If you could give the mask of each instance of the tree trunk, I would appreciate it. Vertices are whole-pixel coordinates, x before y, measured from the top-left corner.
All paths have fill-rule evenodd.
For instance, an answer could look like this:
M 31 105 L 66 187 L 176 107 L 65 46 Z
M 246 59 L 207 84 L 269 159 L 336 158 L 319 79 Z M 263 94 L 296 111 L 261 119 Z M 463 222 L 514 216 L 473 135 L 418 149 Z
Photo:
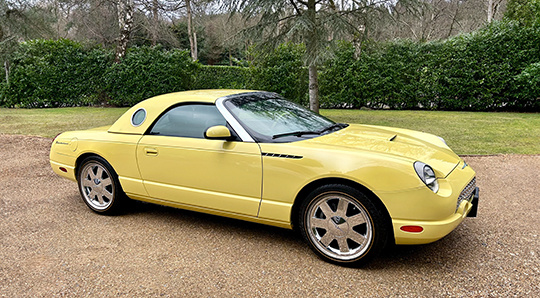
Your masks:
M 185 0 L 186 4 L 187 16 L 187 25 L 188 33 L 190 44 L 190 48 L 191 52 L 192 60 L 195 61 L 198 59 L 197 55 L 196 36 L 193 31 L 192 20 L 191 0 Z
M 157 44 L 158 34 L 158 24 L 159 20 L 158 15 L 158 7 L 159 5 L 158 0 L 153 0 L 152 3 L 152 12 L 153 22 L 151 26 L 151 30 L 152 46 L 154 46 Z
M 126 53 L 129 40 L 132 29 L 133 23 L 133 17 L 134 9 L 133 0 L 119 0 L 117 8 L 118 8 L 118 21 L 120 29 L 120 35 L 117 46 L 115 58 L 115 63 L 120 63 Z
M 194 57 L 195 57 L 194 61 L 198 59 L 198 49 L 197 36 L 196 32 L 193 32 L 193 36 L 194 44 L 193 49 L 194 53 Z
M 494 6 L 493 0 L 488 0 L 487 17 L 487 22 L 490 23 L 492 22 L 494 13 Z
M 317 113 L 319 112 L 319 92 L 318 82 L 316 61 L 318 54 L 318 41 L 316 29 L 317 24 L 316 13 L 316 0 L 308 0 L 307 5 L 307 16 L 311 23 L 310 25 L 311 27 L 306 40 L 306 52 L 309 71 L 309 105 L 311 110 Z
M 318 81 L 317 66 L 313 65 L 309 65 L 309 95 L 310 109 L 315 112 L 319 114 L 319 92 Z
M 4 62 L 5 75 L 6 83 L 8 86 L 9 84 L 9 63 L 6 59 Z

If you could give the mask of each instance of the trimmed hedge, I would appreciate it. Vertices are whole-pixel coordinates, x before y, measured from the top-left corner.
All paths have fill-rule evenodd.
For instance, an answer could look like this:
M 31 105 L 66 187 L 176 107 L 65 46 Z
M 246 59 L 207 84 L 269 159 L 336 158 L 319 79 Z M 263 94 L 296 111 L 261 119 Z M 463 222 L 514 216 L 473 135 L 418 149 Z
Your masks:
M 107 103 L 117 106 L 131 106 L 147 98 L 161 94 L 186 90 L 191 89 L 193 82 L 193 78 L 197 70 L 197 65 L 191 61 L 190 55 L 187 51 L 179 50 L 173 50 L 165 51 L 159 48 L 153 47 L 136 47 L 129 49 L 121 63 L 117 64 L 112 64 L 107 70 L 104 75 L 105 93 L 108 97 Z
M 403 41 L 365 45 L 360 52 L 349 43 L 342 43 L 335 57 L 320 68 L 319 82 L 322 108 L 368 108 L 466 110 L 503 110 L 540 111 L 540 25 L 522 26 L 514 22 L 496 22 L 474 33 L 462 35 L 444 41 L 424 43 Z M 13 56 L 9 86 L 0 79 L 0 105 L 10 107 L 53 107 L 104 104 L 128 106 L 155 95 L 182 90 L 227 88 L 264 90 L 277 92 L 301 104 L 307 104 L 308 76 L 302 60 L 305 50 L 303 45 L 284 43 L 269 54 L 254 53 L 255 60 L 250 67 L 204 66 L 190 60 L 188 51 L 164 50 L 158 47 L 136 47 L 130 49 L 121 64 L 113 64 L 113 51 L 100 48 L 85 47 L 79 43 L 67 40 L 50 41 L 37 40 L 23 43 Z
M 194 89 L 220 89 L 222 88 L 264 90 L 278 93 L 289 99 L 298 103 L 307 104 L 308 79 L 307 70 L 303 65 L 302 58 L 306 48 L 302 45 L 287 43 L 281 45 L 271 53 L 255 53 L 255 58 L 253 63 L 250 67 L 222 66 L 200 66 L 197 71 L 195 78 Z
M 211 66 L 201 65 L 196 72 L 195 76 L 193 89 L 223 89 L 227 88 L 234 89 L 252 89 L 250 80 L 251 74 L 251 68 L 231 66 Z
M 100 48 L 85 48 L 82 44 L 68 40 L 35 40 L 21 44 L 21 50 L 16 53 L 12 66 L 9 86 L 0 80 L 0 106 L 32 108 L 41 107 L 59 107 L 104 104 L 118 106 L 131 106 L 144 99 L 161 94 L 192 89 L 219 89 L 223 88 L 264 90 L 277 92 L 297 102 L 305 102 L 307 86 L 307 74 L 302 65 L 301 59 L 303 47 L 298 45 L 286 44 L 279 47 L 273 54 L 260 56 L 252 67 L 205 66 L 192 61 L 188 52 L 179 50 L 164 50 L 159 47 L 131 47 L 120 64 L 113 63 L 114 52 Z
M 58 41 L 48 40 L 35 40 L 27 42 L 21 44 L 19 50 L 15 53 L 10 75 L 10 84 L 4 87 L 3 94 L 0 98 L 1 105 L 11 107 L 17 106 L 30 108 L 43 107 L 58 107 L 94 104 L 97 96 L 103 88 L 102 79 L 112 60 L 112 55 L 100 49 L 86 49 L 79 43 L 63 39 Z
M 349 44 L 343 44 L 337 56 L 326 65 L 321 74 L 321 104 L 326 107 L 352 107 L 356 108 L 364 106 L 372 108 L 461 110 L 507 110 L 538 111 L 537 75 L 535 63 L 540 62 L 540 26 L 524 27 L 512 22 L 498 22 L 486 27 L 474 33 L 462 35 L 441 42 L 419 43 L 407 41 L 396 41 L 391 43 L 372 45 L 363 49 L 359 58 L 355 58 L 355 49 Z
M 305 51 L 305 46 L 301 44 L 286 43 L 279 46 L 273 51 L 269 53 L 255 53 L 255 58 L 252 67 L 252 80 L 251 85 L 253 89 L 275 92 L 291 100 L 301 104 L 308 105 L 308 70 L 304 67 L 303 58 Z

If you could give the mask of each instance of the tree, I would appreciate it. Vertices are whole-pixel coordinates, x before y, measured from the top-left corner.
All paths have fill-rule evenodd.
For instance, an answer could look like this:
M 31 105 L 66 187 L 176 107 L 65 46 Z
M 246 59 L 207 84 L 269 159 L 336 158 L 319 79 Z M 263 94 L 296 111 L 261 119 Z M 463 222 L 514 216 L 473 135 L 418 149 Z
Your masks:
M 230 11 L 241 13 L 245 20 L 258 19 L 257 23 L 246 30 L 249 35 L 255 36 L 262 50 L 273 50 L 278 44 L 288 41 L 302 42 L 306 45 L 305 63 L 309 71 L 309 95 L 310 109 L 317 113 L 319 109 L 318 80 L 317 70 L 322 61 L 332 53 L 332 46 L 336 40 L 362 33 L 362 27 L 359 27 L 357 21 L 363 19 L 366 15 L 375 10 L 385 10 L 397 1 L 391 0 L 357 0 L 353 1 L 313 0 L 231 0 L 229 6 Z M 403 5 L 414 0 L 400 0 Z
M 504 16 L 508 19 L 517 21 L 524 25 L 529 26 L 540 22 L 540 0 L 509 0 L 507 6 L 507 10 Z
M 185 0 L 187 16 L 187 25 L 188 33 L 190 44 L 190 50 L 193 61 L 196 61 L 198 57 L 197 52 L 197 38 L 196 34 L 193 29 L 192 18 L 191 0 Z
M 18 47 L 20 41 L 38 38 L 49 38 L 54 37 L 52 26 L 52 21 L 46 9 L 38 5 L 24 1 L 18 1 L 0 0 L 0 63 L 4 66 L 5 82 L 9 84 L 10 68 L 10 62 L 12 55 Z
M 131 33 L 133 25 L 134 7 L 133 0 L 118 0 L 117 7 L 118 19 L 118 23 L 120 30 L 120 34 L 117 45 L 115 58 L 115 62 L 118 64 L 125 55 L 127 51 L 127 47 Z
M 490 23 L 492 22 L 499 8 L 504 0 L 487 0 L 487 22 Z

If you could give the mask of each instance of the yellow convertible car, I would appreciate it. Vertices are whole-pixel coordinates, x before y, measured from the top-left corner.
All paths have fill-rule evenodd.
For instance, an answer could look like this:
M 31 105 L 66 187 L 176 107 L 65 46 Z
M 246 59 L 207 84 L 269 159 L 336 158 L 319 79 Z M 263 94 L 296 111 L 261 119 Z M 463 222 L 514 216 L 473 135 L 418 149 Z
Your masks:
M 399 244 L 421 244 L 436 241 L 449 233 L 467 217 L 476 215 L 478 196 L 474 171 L 437 136 L 410 130 L 376 126 L 336 123 L 286 100 L 274 93 L 242 90 L 198 90 L 160 95 L 141 102 L 130 109 L 111 126 L 63 133 L 54 138 L 50 154 L 50 163 L 54 172 L 63 177 L 77 181 L 82 199 L 90 209 L 100 214 L 112 214 L 118 211 L 128 198 L 298 230 L 315 253 L 325 260 L 343 265 L 358 265 L 375 256 L 389 241 Z

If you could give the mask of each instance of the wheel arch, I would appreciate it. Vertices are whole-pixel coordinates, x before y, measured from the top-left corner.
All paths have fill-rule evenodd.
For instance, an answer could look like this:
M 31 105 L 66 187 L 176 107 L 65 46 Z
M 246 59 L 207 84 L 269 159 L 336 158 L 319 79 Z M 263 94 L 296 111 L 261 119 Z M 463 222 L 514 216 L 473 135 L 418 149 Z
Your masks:
M 294 230 L 298 227 L 298 221 L 299 217 L 298 214 L 303 201 L 308 195 L 312 191 L 321 186 L 331 184 L 340 184 L 349 186 L 355 188 L 359 190 L 367 196 L 382 212 L 385 218 L 389 233 L 389 237 L 393 243 L 394 234 L 393 236 L 392 221 L 390 215 L 387 208 L 377 195 L 369 189 L 363 185 L 357 182 L 348 179 L 342 178 L 324 178 L 317 180 L 313 181 L 303 187 L 297 195 L 293 204 L 291 212 L 291 223 Z
M 106 160 L 104 157 L 96 153 L 91 152 L 87 152 L 83 154 L 82 154 L 78 157 L 77 158 L 75 164 L 75 174 L 77 178 L 78 176 L 80 167 L 82 163 L 86 158 L 94 156 L 102 158 L 105 160 Z

